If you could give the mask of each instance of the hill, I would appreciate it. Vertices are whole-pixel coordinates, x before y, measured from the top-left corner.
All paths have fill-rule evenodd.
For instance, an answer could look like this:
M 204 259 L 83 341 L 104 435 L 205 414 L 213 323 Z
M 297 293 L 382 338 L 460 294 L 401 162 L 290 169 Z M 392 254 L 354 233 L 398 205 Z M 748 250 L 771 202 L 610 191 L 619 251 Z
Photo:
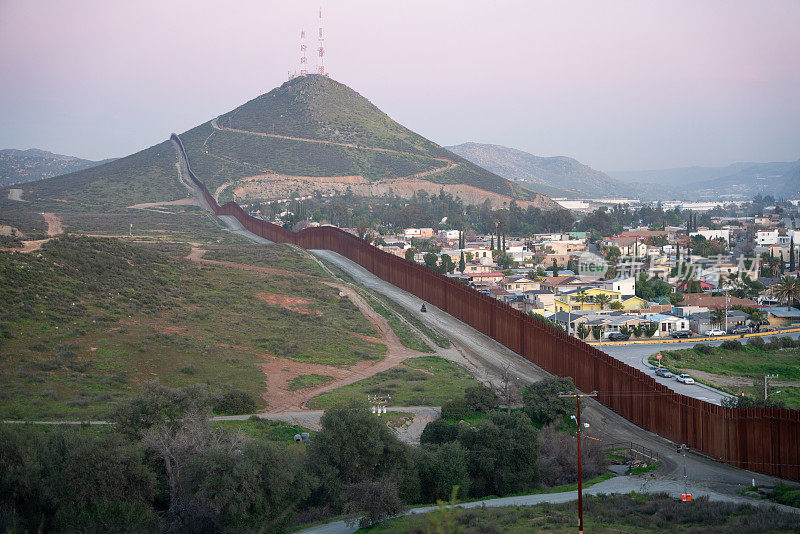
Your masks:
M 0 187 L 39 180 L 86 169 L 105 163 L 112 160 L 93 161 L 65 155 L 57 154 L 37 149 L 20 150 L 12 149 L 0 150 Z
M 442 190 L 461 197 L 468 204 L 483 204 L 488 198 L 496 208 L 515 199 L 521 207 L 532 206 L 547 210 L 561 209 L 551 199 L 496 175 L 466 160 L 395 122 L 365 98 L 345 85 L 323 76 L 311 75 L 295 78 L 231 111 L 181 134 L 192 168 L 222 203 L 235 198 L 265 200 L 317 193 L 327 194 L 351 191 L 357 195 L 373 197 L 388 194 L 409 197 L 420 190 L 436 195 Z M 115 209 L 139 203 L 177 200 L 186 196 L 186 189 L 181 183 L 174 147 L 165 142 L 130 156 L 96 167 L 43 181 L 25 189 L 25 198 L 33 200 L 65 200 L 79 203 L 83 210 Z
M 571 198 L 580 197 L 605 197 L 620 196 L 628 187 L 620 181 L 612 178 L 604 173 L 587 166 L 572 158 L 560 156 L 556 157 L 541 157 L 519 150 L 498 145 L 469 142 L 447 148 L 453 152 L 480 166 L 505 178 L 519 183 L 533 190 L 546 195 Z
M 611 173 L 617 180 L 647 184 L 671 184 L 670 192 L 674 196 L 684 198 L 709 199 L 747 199 L 758 193 L 791 198 L 800 197 L 800 160 L 792 162 L 771 162 L 767 163 L 741 162 L 722 167 L 702 167 L 698 166 L 658 170 L 630 171 L 620 171 Z

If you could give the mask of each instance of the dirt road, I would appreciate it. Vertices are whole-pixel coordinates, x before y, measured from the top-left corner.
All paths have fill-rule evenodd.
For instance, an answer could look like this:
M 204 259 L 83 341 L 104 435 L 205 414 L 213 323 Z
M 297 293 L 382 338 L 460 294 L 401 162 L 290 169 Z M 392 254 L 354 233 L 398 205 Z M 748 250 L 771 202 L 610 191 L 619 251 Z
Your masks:
M 302 409 L 310 399 L 324 393 L 345 386 L 387 370 L 400 364 L 407 359 L 426 355 L 404 346 L 383 316 L 376 312 L 358 292 L 346 285 L 321 279 L 320 282 L 337 289 L 356 306 L 379 334 L 378 338 L 362 337 L 370 341 L 383 344 L 388 348 L 385 357 L 380 361 L 363 360 L 351 366 L 336 366 L 308 363 L 262 354 L 264 361 L 261 366 L 266 377 L 267 389 L 264 398 L 268 405 L 267 412 L 274 413 Z M 312 276 L 279 269 L 205 259 L 201 256 L 207 251 L 193 246 L 187 259 L 199 263 L 267 274 L 298 277 L 310 277 Z M 332 376 L 334 380 L 317 387 L 291 391 L 290 384 L 293 378 L 309 374 Z M 273 295 L 268 298 L 274 303 L 286 301 L 286 307 L 290 308 L 295 305 L 290 299 L 283 299 L 277 295 Z
M 16 189 L 11 189 L 9 190 L 8 199 L 13 201 L 26 202 L 28 202 L 22 199 L 23 190 L 15 188 Z

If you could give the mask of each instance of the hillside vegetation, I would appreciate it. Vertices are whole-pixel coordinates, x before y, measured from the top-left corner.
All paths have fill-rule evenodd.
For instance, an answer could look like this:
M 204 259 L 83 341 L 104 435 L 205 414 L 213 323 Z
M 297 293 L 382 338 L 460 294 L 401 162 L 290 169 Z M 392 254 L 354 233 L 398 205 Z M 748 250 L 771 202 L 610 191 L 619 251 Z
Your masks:
M 176 200 L 188 196 L 186 187 L 179 182 L 177 166 L 177 151 L 169 140 L 154 146 L 134 154 L 102 165 L 56 177 L 25 184 L 24 189 L 24 198 L 28 200 L 38 200 L 51 203 L 60 210 L 68 209 L 99 212 L 110 211 L 139 203 Z
M 255 407 L 264 408 L 265 376 L 260 366 L 266 354 L 297 361 L 349 365 L 365 359 L 382 359 L 387 347 L 361 338 L 378 334 L 351 301 L 339 298 L 337 290 L 321 283 L 325 276 L 318 264 L 297 250 L 281 245 L 251 246 L 264 249 L 257 257 L 258 265 L 287 271 L 268 275 L 211 265 L 198 266 L 184 259 L 191 247 L 177 243 L 130 243 L 122 240 L 67 236 L 47 242 L 36 255 L 0 251 L 0 397 L 0 419 L 101 418 L 145 382 L 155 379 L 174 387 L 202 383 L 217 392 L 242 391 L 257 401 Z M 314 313 L 299 312 L 258 296 L 266 294 L 303 300 Z M 207 245 L 209 251 L 225 257 L 237 247 Z
M 109 161 L 93 161 L 65 155 L 57 154 L 37 149 L 22 150 L 6 149 L 0 151 L 0 187 L 13 184 L 19 184 L 43 179 L 89 168 Z

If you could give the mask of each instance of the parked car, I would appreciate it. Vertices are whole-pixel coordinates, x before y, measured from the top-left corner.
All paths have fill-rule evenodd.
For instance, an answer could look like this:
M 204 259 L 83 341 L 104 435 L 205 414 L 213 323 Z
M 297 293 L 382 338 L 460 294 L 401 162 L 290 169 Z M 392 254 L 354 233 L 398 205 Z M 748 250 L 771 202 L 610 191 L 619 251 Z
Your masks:
M 617 332 L 613 332 L 609 334 L 607 339 L 610 341 L 625 341 L 629 340 L 630 336 L 622 333 Z
M 695 382 L 693 378 L 690 375 L 686 374 L 679 374 L 676 378 L 678 382 L 681 382 L 685 384 L 694 384 Z
M 728 333 L 733 335 L 740 334 L 750 333 L 750 329 L 746 326 L 736 326 L 729 329 Z
M 655 372 L 656 375 L 662 377 L 667 378 L 671 378 L 674 376 L 670 371 L 665 368 L 657 368 Z
M 671 337 L 676 338 L 688 338 L 692 336 L 691 331 L 687 330 L 679 330 L 679 331 L 672 332 Z
M 708 336 L 721 336 L 726 334 L 727 333 L 723 330 L 719 329 L 712 329 L 706 332 L 707 337 Z

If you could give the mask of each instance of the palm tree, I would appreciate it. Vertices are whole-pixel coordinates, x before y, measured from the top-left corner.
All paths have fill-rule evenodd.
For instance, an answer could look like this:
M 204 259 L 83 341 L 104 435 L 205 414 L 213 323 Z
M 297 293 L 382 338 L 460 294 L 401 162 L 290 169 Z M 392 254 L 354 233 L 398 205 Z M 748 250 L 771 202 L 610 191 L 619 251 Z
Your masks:
M 609 304 L 611 302 L 611 298 L 609 295 L 605 294 L 599 294 L 594 297 L 594 301 L 595 303 L 600 305 L 600 310 L 604 309 L 605 305 Z
M 792 300 L 800 295 L 800 285 L 795 277 L 787 276 L 783 276 L 779 281 L 774 290 L 775 295 L 781 300 L 786 300 L 787 306 L 787 310 L 791 310 L 791 304 Z
M 590 295 L 586 294 L 585 290 L 581 290 L 575 295 L 574 300 L 579 303 L 582 304 L 592 301 L 592 298 Z
M 724 323 L 727 314 L 727 310 L 723 308 L 716 308 L 711 311 L 710 319 L 712 325 L 720 326 Z

